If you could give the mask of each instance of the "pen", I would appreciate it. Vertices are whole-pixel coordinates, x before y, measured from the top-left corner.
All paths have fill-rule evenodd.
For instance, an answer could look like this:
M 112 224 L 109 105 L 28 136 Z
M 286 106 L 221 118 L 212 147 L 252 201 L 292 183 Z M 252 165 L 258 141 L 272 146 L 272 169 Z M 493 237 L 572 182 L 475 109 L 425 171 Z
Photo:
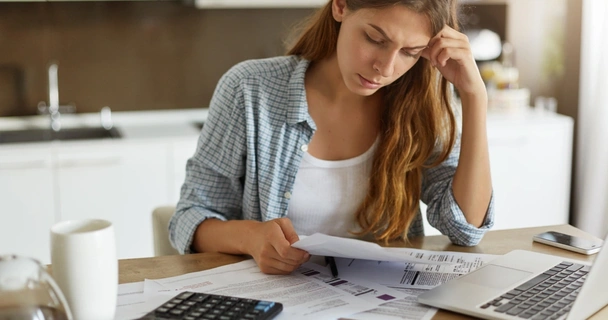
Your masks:
M 329 256 L 325 256 L 325 261 L 330 267 L 332 275 L 334 278 L 338 277 L 338 271 L 334 257 Z

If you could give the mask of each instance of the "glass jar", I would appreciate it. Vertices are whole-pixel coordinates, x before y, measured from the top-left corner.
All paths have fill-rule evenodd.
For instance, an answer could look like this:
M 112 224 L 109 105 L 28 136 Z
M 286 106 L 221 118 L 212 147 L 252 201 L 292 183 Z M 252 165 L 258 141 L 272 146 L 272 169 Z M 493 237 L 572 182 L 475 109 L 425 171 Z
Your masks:
M 35 259 L 13 255 L 0 255 L 0 320 L 72 320 L 71 312 L 61 291 L 53 279 L 46 271 L 45 267 Z

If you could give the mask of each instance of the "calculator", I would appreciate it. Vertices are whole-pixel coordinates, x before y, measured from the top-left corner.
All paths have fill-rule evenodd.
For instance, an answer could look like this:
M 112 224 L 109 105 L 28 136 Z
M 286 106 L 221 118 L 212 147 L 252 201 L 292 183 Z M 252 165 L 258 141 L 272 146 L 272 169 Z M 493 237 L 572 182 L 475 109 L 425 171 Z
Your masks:
M 279 314 L 283 308 L 281 303 L 213 294 L 205 293 L 197 293 L 187 291 L 177 295 L 144 316 L 139 320 L 172 319 L 177 319 L 192 320 L 199 319 L 206 320 L 210 319 L 225 320 L 268 320 L 273 318 Z

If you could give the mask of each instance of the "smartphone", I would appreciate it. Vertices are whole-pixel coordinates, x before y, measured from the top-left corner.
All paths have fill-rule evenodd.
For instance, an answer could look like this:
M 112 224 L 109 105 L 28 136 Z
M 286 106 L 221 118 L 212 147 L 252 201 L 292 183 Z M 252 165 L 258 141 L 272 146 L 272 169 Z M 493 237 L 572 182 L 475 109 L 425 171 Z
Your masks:
M 591 240 L 566 234 L 554 231 L 550 231 L 534 235 L 533 240 L 534 241 L 545 244 L 580 253 L 588 255 L 593 254 L 598 252 L 603 244 L 603 241 L 599 240 Z

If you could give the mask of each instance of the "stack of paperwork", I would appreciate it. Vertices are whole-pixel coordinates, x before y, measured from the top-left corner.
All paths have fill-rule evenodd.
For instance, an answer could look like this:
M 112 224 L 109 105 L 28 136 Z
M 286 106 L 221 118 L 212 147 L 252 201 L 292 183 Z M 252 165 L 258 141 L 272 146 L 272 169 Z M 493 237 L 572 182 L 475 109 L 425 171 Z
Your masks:
M 352 239 L 334 237 L 321 234 L 315 234 L 302 239 L 291 246 L 308 251 L 311 255 L 335 257 L 340 277 L 332 277 L 329 268 L 309 261 L 289 275 L 271 275 L 263 274 L 252 259 L 208 270 L 160 279 L 147 279 L 142 282 L 123 284 L 119 286 L 116 319 L 134 319 L 144 315 L 182 291 L 193 291 L 281 302 L 285 309 L 275 320 L 290 319 L 430 319 L 438 310 L 416 303 L 417 296 L 422 292 L 463 274 L 467 273 L 494 259 L 494 255 L 422 250 L 403 248 L 385 248 L 373 243 Z

